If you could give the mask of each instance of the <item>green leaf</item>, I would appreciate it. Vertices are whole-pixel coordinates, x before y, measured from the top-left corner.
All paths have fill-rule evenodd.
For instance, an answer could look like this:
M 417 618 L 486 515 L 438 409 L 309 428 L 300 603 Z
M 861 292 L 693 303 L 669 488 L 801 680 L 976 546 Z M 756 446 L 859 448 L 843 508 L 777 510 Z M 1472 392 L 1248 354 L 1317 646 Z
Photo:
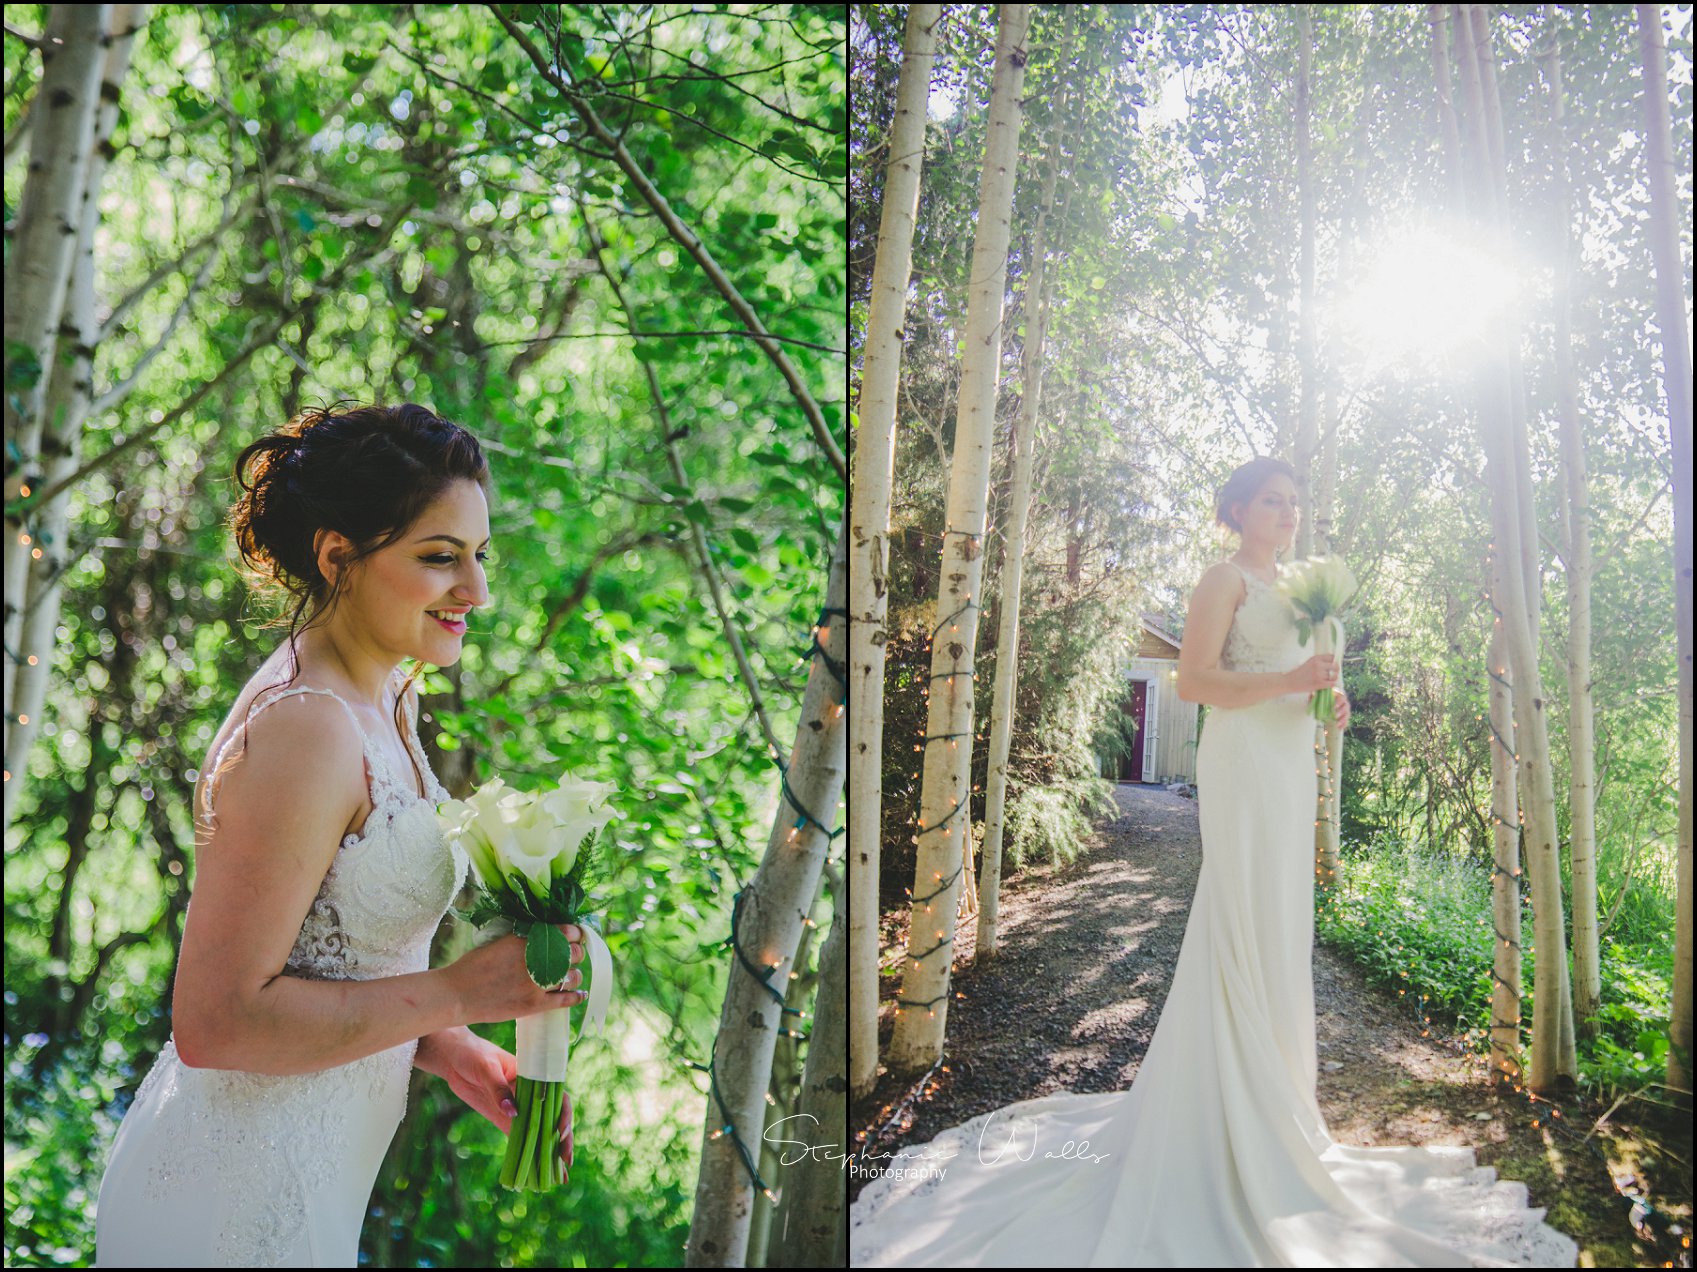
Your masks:
M 546 988 L 556 987 L 570 972 L 570 944 L 557 927 L 546 923 L 538 923 L 531 927 L 525 943 L 525 958 L 527 970 L 537 985 Z
M 1309 643 L 1312 632 L 1312 624 L 1308 619 L 1304 618 L 1298 620 L 1296 624 L 1299 636 L 1300 643 L 1305 646 Z
M 710 518 L 707 508 L 698 498 L 684 506 L 683 510 L 685 515 L 692 520 L 704 525 L 709 524 Z
M 295 212 L 296 220 L 303 232 L 311 233 L 316 226 L 316 219 L 307 211 L 302 209 Z
M 405 188 L 406 197 L 414 202 L 420 209 L 431 210 L 436 206 L 439 199 L 439 191 L 435 183 L 422 175 L 415 174 L 408 179 Z
M 373 55 L 358 54 L 350 51 L 344 54 L 342 61 L 343 68 L 350 74 L 357 76 L 365 74 L 375 65 L 377 58 Z
M 1093 290 L 1101 290 L 1105 285 L 1106 279 L 1099 275 L 1092 278 L 1090 286 Z
M 755 503 L 750 500 L 738 497 L 724 496 L 717 501 L 722 508 L 734 512 L 746 512 L 755 507 Z
M 194 94 L 187 91 L 180 91 L 172 96 L 178 111 L 185 122 L 194 122 L 204 117 L 209 111 L 210 107 Z
M 6 383 L 9 390 L 26 390 L 34 387 L 40 380 L 42 367 L 32 347 L 22 342 L 14 341 L 7 344 L 6 353 Z
M 296 112 L 295 120 L 297 129 L 305 135 L 310 136 L 321 130 L 324 122 L 321 114 L 311 104 L 303 104 Z
M 735 542 L 749 552 L 759 552 L 760 544 L 757 538 L 749 531 L 742 527 L 733 527 L 730 531 L 731 536 Z

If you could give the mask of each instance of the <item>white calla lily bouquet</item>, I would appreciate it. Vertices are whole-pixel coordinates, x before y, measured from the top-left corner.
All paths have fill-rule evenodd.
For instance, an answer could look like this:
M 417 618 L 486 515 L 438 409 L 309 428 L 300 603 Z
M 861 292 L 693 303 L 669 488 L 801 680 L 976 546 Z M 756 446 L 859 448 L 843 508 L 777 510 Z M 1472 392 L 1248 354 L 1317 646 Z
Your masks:
M 1275 586 L 1288 599 L 1297 615 L 1296 625 L 1301 644 L 1308 645 L 1311 635 L 1316 639 L 1316 653 L 1341 656 L 1345 641 L 1343 625 L 1337 615 L 1359 590 L 1357 580 L 1341 556 L 1327 555 L 1302 559 L 1282 568 Z M 1330 723 L 1333 715 L 1333 692 L 1329 687 L 1316 691 L 1311 700 L 1310 713 L 1320 723 Z
M 581 930 L 591 974 L 581 1033 L 601 1033 L 611 990 L 611 956 L 587 911 L 599 836 L 614 812 L 603 804 L 615 785 L 578 779 L 567 773 L 552 790 L 532 793 L 509 789 L 498 776 L 466 799 L 445 802 L 436 811 L 445 838 L 464 847 L 482 888 L 472 910 L 454 913 L 482 930 L 480 943 L 513 932 L 526 938 L 526 968 L 538 987 L 557 988 L 570 972 L 570 944 L 555 924 L 574 924 Z M 562 1008 L 516 1020 L 515 1114 L 500 1178 L 503 1187 L 542 1191 L 562 1182 L 558 1153 L 559 1127 L 570 1042 L 568 1012 Z

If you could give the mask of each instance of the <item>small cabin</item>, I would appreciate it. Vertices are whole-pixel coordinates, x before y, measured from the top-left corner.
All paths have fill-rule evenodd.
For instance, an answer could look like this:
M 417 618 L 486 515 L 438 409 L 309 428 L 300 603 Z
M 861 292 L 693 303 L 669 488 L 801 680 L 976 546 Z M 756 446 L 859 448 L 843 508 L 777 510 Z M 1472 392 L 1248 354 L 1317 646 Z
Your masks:
M 1124 668 L 1125 693 L 1119 709 L 1131 718 L 1136 740 L 1131 756 L 1120 758 L 1098 756 L 1099 775 L 1120 782 L 1154 783 L 1195 782 L 1197 744 L 1199 740 L 1199 704 L 1180 700 L 1177 691 L 1177 674 L 1180 640 L 1147 615 L 1140 618 L 1139 640 Z

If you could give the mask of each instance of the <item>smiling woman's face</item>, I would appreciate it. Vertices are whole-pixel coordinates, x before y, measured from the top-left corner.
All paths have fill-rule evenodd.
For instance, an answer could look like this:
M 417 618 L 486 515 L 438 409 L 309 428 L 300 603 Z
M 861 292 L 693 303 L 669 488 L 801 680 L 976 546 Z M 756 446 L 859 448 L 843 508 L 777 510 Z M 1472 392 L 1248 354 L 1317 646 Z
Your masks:
M 1294 481 L 1281 473 L 1274 473 L 1248 504 L 1238 504 L 1244 542 L 1265 542 L 1277 548 L 1287 546 L 1293 541 L 1299 521 L 1300 512 Z
M 474 481 L 456 481 L 422 513 L 416 524 L 400 539 L 366 558 L 348 581 L 341 605 L 350 627 L 378 659 L 397 663 L 407 656 L 439 668 L 458 661 L 465 631 L 453 631 L 431 616 L 430 611 L 468 611 L 488 604 L 489 594 L 482 559 L 491 547 L 488 510 L 482 487 Z M 331 540 L 346 542 L 332 533 L 320 546 L 329 548 Z

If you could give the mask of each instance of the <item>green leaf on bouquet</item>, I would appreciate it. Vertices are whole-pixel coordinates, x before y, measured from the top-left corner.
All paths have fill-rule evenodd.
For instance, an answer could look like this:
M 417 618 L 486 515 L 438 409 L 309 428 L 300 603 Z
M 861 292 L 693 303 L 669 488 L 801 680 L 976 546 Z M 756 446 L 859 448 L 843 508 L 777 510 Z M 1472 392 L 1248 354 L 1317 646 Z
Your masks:
M 501 917 L 501 910 L 496 901 L 485 892 L 480 892 L 470 910 L 461 910 L 457 907 L 453 908 L 457 917 L 462 921 L 479 928 L 496 918 Z
M 548 923 L 538 923 L 532 927 L 526 939 L 526 967 L 535 983 L 544 988 L 556 987 L 570 972 L 570 944 L 557 927 Z
M 1305 646 L 1309 643 L 1312 632 L 1312 624 L 1310 620 L 1306 618 L 1298 619 L 1296 624 L 1299 636 L 1300 643 Z

